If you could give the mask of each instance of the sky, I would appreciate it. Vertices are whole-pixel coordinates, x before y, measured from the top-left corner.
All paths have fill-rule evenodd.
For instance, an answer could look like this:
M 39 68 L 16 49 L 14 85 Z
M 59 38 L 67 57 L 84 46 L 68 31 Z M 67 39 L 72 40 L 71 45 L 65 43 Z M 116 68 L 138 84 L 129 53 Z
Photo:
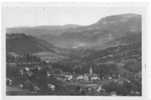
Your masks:
M 117 6 L 111 7 L 106 7 L 96 6 L 98 7 L 92 6 L 72 6 L 74 7 L 70 6 L 56 7 L 55 6 L 51 7 L 31 7 L 33 6 L 27 7 L 20 7 L 22 6 L 16 7 L 12 7 L 6 6 L 8 7 L 4 7 L 2 11 L 3 13 L 3 17 L 2 17 L 6 27 L 15 27 L 26 26 L 30 26 L 49 25 L 61 25 L 70 24 L 87 25 L 92 24 L 96 22 L 102 18 L 106 16 L 115 15 L 117 14 L 132 13 L 142 14 L 143 11 L 141 7 L 132 7 L 134 6 L 128 7 L 115 7 Z

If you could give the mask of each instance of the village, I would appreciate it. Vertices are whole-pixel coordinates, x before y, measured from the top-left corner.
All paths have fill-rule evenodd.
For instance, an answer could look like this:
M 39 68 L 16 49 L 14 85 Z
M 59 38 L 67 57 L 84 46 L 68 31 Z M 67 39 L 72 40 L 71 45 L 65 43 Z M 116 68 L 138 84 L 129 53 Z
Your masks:
M 23 63 L 18 62 L 18 63 L 14 60 L 16 62 L 9 61 L 7 64 L 7 84 L 8 88 L 16 88 L 21 89 L 20 93 L 25 92 L 25 91 L 30 95 L 42 94 L 47 95 L 52 94 L 57 95 L 106 95 L 115 96 L 121 93 L 121 95 L 139 95 L 141 94 L 138 90 L 134 89 L 135 90 L 131 89 L 133 83 L 130 80 L 123 77 L 119 74 L 108 74 L 103 76 L 99 76 L 102 74 L 95 74 L 92 67 L 89 68 L 88 72 L 80 74 L 73 72 L 66 72 L 62 71 L 59 69 L 53 69 L 51 64 L 47 63 L 41 63 L 36 61 L 30 62 L 21 62 Z M 9 90 L 11 91 L 7 91 L 8 94 L 14 93 L 16 92 Z M 18 56 L 15 55 L 14 58 L 18 60 Z M 111 85 L 115 85 L 115 87 L 111 87 Z M 125 91 L 121 92 L 123 88 L 124 90 Z M 128 89 L 127 91 L 124 89 Z

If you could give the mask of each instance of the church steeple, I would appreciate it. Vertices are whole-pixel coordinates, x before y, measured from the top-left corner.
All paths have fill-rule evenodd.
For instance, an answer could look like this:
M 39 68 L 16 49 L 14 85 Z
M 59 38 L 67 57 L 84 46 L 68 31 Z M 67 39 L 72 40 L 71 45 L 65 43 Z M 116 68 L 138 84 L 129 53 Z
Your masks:
M 90 76 L 91 75 L 93 74 L 93 70 L 92 67 L 90 67 L 89 72 Z

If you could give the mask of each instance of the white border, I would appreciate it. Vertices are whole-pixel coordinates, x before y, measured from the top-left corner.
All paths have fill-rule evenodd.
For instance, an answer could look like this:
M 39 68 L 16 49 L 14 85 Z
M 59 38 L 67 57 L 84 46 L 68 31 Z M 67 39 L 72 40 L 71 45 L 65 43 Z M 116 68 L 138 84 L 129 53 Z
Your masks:
M 142 59 L 143 57 L 142 64 L 142 70 L 143 84 L 143 88 L 142 93 L 143 91 L 143 96 L 141 97 L 125 97 L 121 96 L 115 97 L 95 96 L 6 96 L 5 79 L 5 67 L 6 63 L 5 53 L 5 22 L 3 22 L 4 21 L 2 17 L 2 21 L 2 54 L 2 58 L 3 57 L 1 61 L 2 61 L 2 80 L 2 84 L 3 90 L 2 88 L 3 99 L 8 100 L 12 99 L 10 100 L 29 99 L 35 99 L 40 100 L 44 99 L 48 100 L 53 99 L 58 100 L 62 99 L 63 100 L 70 99 L 81 100 L 85 99 L 90 100 L 106 100 L 111 99 L 128 100 L 134 99 L 136 100 L 140 100 L 144 99 L 145 100 L 147 99 L 147 95 L 146 78 L 146 67 L 144 67 L 146 63 L 147 47 L 147 42 L 146 38 L 147 38 L 146 30 L 149 29 L 147 25 L 147 20 L 148 18 L 146 10 L 148 6 L 147 3 L 142 2 L 140 3 L 134 3 L 128 2 L 122 3 L 124 2 L 110 3 L 103 3 L 87 2 L 83 3 L 79 2 L 68 2 L 58 3 L 54 2 L 50 3 L 44 2 L 46 3 L 36 3 L 30 2 L 26 3 L 20 3 L 16 2 L 14 3 L 6 3 L 2 5 L 3 7 L 10 6 L 21 6 L 30 7 L 28 6 L 36 7 L 40 7 L 45 6 L 43 7 L 50 6 L 99 6 L 103 7 L 116 6 L 116 7 L 125 6 L 144 6 L 144 13 L 142 17 L 142 51 Z

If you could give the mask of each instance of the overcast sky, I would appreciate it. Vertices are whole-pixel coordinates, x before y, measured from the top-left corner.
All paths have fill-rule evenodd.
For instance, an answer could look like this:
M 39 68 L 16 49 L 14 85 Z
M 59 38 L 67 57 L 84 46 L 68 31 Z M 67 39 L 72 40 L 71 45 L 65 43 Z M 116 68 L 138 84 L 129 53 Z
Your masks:
M 24 26 L 28 26 L 47 25 L 56 25 L 73 24 L 86 25 L 94 23 L 103 17 L 115 14 L 132 13 L 142 14 L 142 8 L 136 7 L 6 7 L 4 8 L 3 9 L 3 19 L 5 22 L 5 26 L 8 27 Z

